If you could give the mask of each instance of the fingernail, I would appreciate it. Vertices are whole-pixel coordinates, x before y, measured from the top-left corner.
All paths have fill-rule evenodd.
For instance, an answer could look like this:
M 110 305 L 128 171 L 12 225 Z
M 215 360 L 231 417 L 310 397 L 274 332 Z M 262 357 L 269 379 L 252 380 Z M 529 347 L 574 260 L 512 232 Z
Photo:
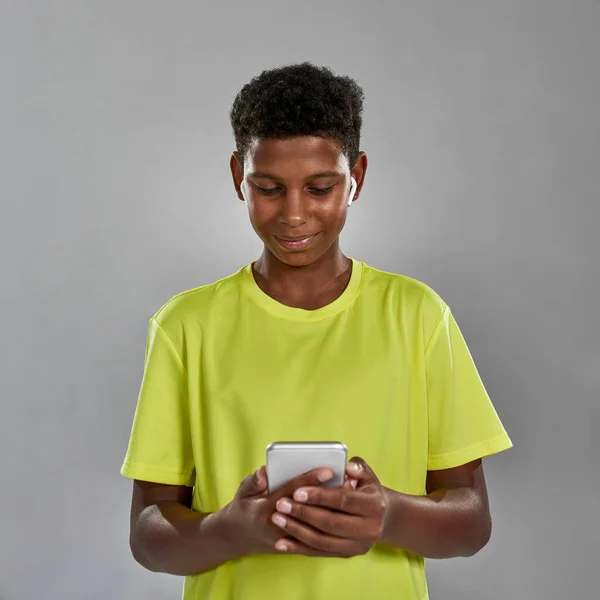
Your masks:
M 294 494 L 294 498 L 296 501 L 303 502 L 307 500 L 308 496 L 306 491 L 302 490 L 297 490 Z
M 323 470 L 318 473 L 318 480 L 322 482 L 329 480 L 332 476 L 331 472 L 327 470 Z
M 357 484 L 357 480 L 356 479 L 352 479 L 351 482 L 352 487 L 355 488 L 356 488 Z
M 357 463 L 351 463 L 350 466 L 351 470 L 357 472 L 361 470 L 361 465 L 360 465 Z
M 280 500 L 278 503 L 277 508 L 280 512 L 285 513 L 290 513 L 292 508 L 292 506 L 289 501 L 285 500 Z
M 277 514 L 276 514 L 272 516 L 272 520 L 274 523 L 280 527 L 284 527 L 286 523 L 286 519 Z

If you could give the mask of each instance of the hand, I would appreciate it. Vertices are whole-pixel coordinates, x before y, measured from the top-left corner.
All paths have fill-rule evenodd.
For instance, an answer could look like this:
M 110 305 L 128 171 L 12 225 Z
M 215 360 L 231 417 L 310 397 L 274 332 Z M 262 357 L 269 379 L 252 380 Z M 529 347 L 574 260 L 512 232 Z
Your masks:
M 359 480 L 355 490 L 345 485 L 341 488 L 313 487 L 302 486 L 293 493 L 280 498 L 276 504 L 277 511 L 272 518 L 281 517 L 287 522 L 280 530 L 292 537 L 279 539 L 276 548 L 283 544 L 288 548 L 284 552 L 313 556 L 349 557 L 366 554 L 375 542 L 381 539 L 387 522 L 388 504 L 386 493 L 375 474 L 362 458 L 354 457 L 348 464 L 346 470 L 350 477 Z M 284 512 L 282 504 L 285 500 L 292 505 L 289 513 Z M 356 472 L 351 468 L 353 463 L 358 464 L 362 469 Z M 299 494 L 302 490 L 308 494 L 306 500 L 302 500 Z
M 318 474 L 324 471 L 328 474 L 327 480 L 334 476 L 330 468 L 322 468 L 314 469 L 291 480 L 272 492 L 268 493 L 268 485 L 265 465 L 262 465 L 256 473 L 248 476 L 242 481 L 232 501 L 222 509 L 228 537 L 239 546 L 244 555 L 257 554 L 277 554 L 281 552 L 274 546 L 277 539 L 281 537 L 281 529 L 271 522 L 271 517 L 275 510 L 275 503 L 284 496 L 291 496 L 295 489 L 302 486 L 318 486 L 323 482 L 318 479 Z M 357 480 L 346 475 L 342 488 L 348 490 L 354 489 Z M 326 553 L 315 553 L 314 556 L 330 556 Z

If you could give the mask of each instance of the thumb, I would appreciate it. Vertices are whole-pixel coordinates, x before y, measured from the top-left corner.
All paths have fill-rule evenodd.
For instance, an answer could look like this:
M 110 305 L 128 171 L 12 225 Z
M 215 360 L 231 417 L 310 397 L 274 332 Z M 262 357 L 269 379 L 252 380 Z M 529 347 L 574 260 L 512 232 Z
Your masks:
M 354 479 L 363 480 L 370 479 L 373 474 L 372 471 L 364 459 L 355 455 L 348 463 L 346 467 L 347 472 L 349 476 Z
M 255 476 L 255 484 L 257 491 L 261 491 L 267 487 L 267 482 L 266 469 L 265 465 L 261 465 L 261 467 L 256 471 Z
M 257 494 L 265 490 L 267 486 L 265 467 L 263 464 L 255 473 L 246 477 L 243 481 L 240 487 L 240 495 L 243 497 Z

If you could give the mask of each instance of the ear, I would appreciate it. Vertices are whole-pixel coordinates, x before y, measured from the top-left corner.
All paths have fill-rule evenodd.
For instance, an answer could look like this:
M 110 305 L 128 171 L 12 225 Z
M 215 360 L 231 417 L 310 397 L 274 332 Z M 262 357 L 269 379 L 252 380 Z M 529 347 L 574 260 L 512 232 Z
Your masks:
M 241 201 L 245 201 L 245 199 L 241 185 L 244 179 L 243 169 L 240 163 L 239 158 L 239 153 L 236 151 L 234 151 L 231 156 L 230 161 L 230 169 L 233 181 L 234 187 L 236 191 L 238 197 Z

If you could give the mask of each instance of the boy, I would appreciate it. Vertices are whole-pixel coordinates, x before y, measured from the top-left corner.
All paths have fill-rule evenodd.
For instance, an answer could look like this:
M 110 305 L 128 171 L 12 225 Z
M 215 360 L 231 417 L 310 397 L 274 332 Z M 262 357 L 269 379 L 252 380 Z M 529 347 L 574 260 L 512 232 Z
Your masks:
M 472 556 L 491 538 L 491 520 L 481 458 L 513 446 L 488 396 L 449 307 L 434 290 L 416 279 L 379 270 L 342 254 L 338 241 L 350 204 L 358 198 L 366 177 L 367 157 L 359 148 L 363 91 L 353 80 L 307 62 L 265 71 L 241 89 L 230 113 L 237 148 L 229 163 L 238 198 L 246 202 L 252 226 L 265 245 L 261 257 L 222 280 L 174 295 L 150 320 L 143 377 L 128 449 L 120 474 L 134 480 L 129 543 L 135 560 L 151 571 L 185 575 L 183 600 L 329 600 L 333 598 L 426 600 L 425 558 Z M 341 440 L 355 456 L 348 462 L 346 480 L 341 488 L 320 487 L 321 468 L 304 474 L 269 495 L 263 461 L 268 442 Z M 223 223 L 225 244 L 232 234 Z

